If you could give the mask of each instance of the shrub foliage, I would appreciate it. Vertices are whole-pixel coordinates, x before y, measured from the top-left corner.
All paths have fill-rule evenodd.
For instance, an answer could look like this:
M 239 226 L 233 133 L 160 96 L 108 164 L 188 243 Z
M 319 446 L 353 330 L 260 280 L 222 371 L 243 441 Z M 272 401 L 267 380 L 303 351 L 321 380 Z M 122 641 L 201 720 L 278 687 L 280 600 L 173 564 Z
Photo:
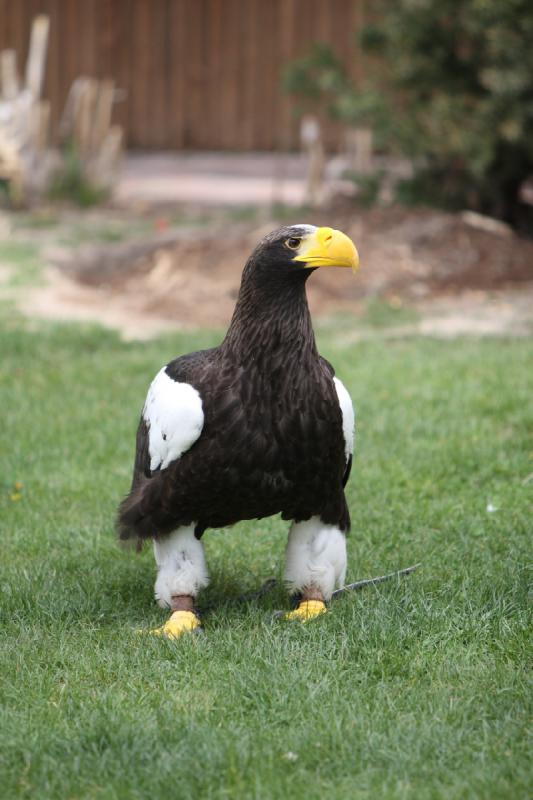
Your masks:
M 419 197 L 451 207 L 467 206 L 525 228 L 533 222 L 520 198 L 520 186 L 533 170 L 533 4 L 525 0 L 401 0 L 395 3 L 379 0 L 372 4 L 372 19 L 358 32 L 358 42 L 368 58 L 365 71 L 371 80 L 365 85 L 354 86 L 338 60 L 324 47 L 315 47 L 310 56 L 288 66 L 284 76 L 286 90 L 309 100 L 319 99 L 328 114 L 351 124 L 370 121 L 381 139 L 413 159 L 416 169 L 415 186 Z

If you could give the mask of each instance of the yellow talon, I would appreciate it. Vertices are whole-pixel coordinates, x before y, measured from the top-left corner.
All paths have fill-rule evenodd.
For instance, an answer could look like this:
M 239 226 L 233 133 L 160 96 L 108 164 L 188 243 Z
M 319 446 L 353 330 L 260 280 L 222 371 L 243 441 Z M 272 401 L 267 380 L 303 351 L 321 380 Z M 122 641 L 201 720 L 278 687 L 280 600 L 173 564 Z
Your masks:
M 180 610 L 174 612 L 163 626 L 148 631 L 148 633 L 158 636 L 162 636 L 169 639 L 176 640 L 184 633 L 191 632 L 201 627 L 200 619 L 191 611 Z
M 306 622 L 326 612 L 326 606 L 324 602 L 320 600 L 303 600 L 296 609 L 284 615 L 283 619 L 289 621 L 298 620 L 296 621 Z

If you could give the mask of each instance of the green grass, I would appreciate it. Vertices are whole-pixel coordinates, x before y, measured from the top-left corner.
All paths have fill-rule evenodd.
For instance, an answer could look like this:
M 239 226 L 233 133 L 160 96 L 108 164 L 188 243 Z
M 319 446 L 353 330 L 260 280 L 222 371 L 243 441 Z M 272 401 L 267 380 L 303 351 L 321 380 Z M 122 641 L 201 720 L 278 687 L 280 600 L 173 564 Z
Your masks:
M 138 636 L 134 629 L 162 622 L 166 615 L 153 602 L 154 565 L 149 549 L 138 557 L 115 546 L 113 523 L 116 505 L 128 487 L 137 417 L 149 381 L 161 364 L 177 353 L 216 342 L 215 334 L 178 335 L 155 342 L 126 344 L 103 330 L 52 326 L 29 332 L 13 315 L 2 322 L 0 476 L 2 646 L 0 650 L 0 782 L 2 798 L 306 798 L 526 798 L 531 777 L 526 738 L 529 698 L 526 665 L 528 638 L 526 563 L 530 543 L 533 482 L 523 481 L 533 471 L 531 343 L 523 340 L 375 340 L 346 346 L 330 327 L 320 344 L 353 394 L 358 416 L 358 451 L 348 495 L 354 526 L 349 541 L 349 580 L 375 575 L 422 560 L 422 570 L 407 578 L 337 600 L 328 615 L 305 626 L 270 624 L 270 611 L 287 603 L 281 589 L 261 601 L 238 606 L 230 601 L 280 572 L 287 527 L 278 518 L 242 524 L 228 532 L 208 532 L 204 538 L 213 581 L 202 602 L 219 604 L 205 618 L 206 636 L 171 643 Z
M 0 241 L 0 265 L 7 267 L 9 271 L 6 284 L 9 288 L 17 288 L 29 285 L 34 285 L 42 283 L 42 265 L 39 254 L 38 247 L 32 244 L 26 242 L 12 241 Z
M 367 301 L 361 316 L 361 321 L 369 326 L 379 328 L 385 328 L 391 326 L 411 325 L 419 321 L 420 316 L 412 306 L 404 304 L 399 298 L 394 298 L 390 300 L 386 300 L 376 297 Z

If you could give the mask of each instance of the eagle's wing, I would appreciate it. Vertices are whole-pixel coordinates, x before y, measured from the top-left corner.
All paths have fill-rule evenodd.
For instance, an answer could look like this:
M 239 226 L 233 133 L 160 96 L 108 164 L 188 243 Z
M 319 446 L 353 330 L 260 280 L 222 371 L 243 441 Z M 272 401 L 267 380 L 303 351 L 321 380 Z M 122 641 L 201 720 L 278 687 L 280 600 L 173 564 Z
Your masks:
M 149 464 L 151 474 L 167 467 L 191 447 L 201 434 L 204 421 L 202 402 L 199 392 L 188 383 L 175 380 L 167 372 L 165 367 L 158 373 L 150 386 L 142 414 L 142 418 L 147 428 Z
M 345 448 L 346 465 L 343 477 L 343 486 L 347 484 L 351 470 L 354 449 L 355 433 L 355 413 L 350 395 L 341 380 L 335 376 L 335 372 L 333 366 L 325 359 L 321 356 L 321 362 L 330 374 L 333 380 L 338 399 L 342 417 L 342 423 Z
M 166 469 L 194 445 L 201 436 L 204 424 L 204 413 L 201 395 L 196 387 L 201 381 L 201 377 L 215 350 L 203 350 L 176 359 L 160 370 L 150 386 L 137 431 L 136 450 L 133 477 L 130 492 L 120 505 L 117 522 L 120 540 L 146 537 L 173 524 L 173 520 L 161 500 L 161 493 L 166 485 L 164 478 Z
M 338 378 L 334 376 L 333 380 L 337 394 L 342 416 L 343 433 L 345 445 L 345 452 L 346 460 L 350 459 L 353 455 L 354 449 L 355 423 L 355 416 L 352 401 L 350 396 L 342 381 Z
M 349 478 L 351 470 L 354 448 L 355 426 L 355 418 L 353 406 L 350 395 L 342 382 L 335 376 L 333 379 L 338 398 L 342 416 L 343 431 L 345 446 L 346 465 L 343 477 L 343 486 L 345 486 Z
M 204 413 L 200 394 L 193 384 L 195 372 L 202 368 L 210 351 L 201 351 L 174 360 L 160 370 L 150 385 L 137 431 L 136 450 L 133 480 L 133 486 L 137 485 L 142 476 L 149 478 L 159 471 L 165 469 L 191 447 L 201 435 L 204 423 Z

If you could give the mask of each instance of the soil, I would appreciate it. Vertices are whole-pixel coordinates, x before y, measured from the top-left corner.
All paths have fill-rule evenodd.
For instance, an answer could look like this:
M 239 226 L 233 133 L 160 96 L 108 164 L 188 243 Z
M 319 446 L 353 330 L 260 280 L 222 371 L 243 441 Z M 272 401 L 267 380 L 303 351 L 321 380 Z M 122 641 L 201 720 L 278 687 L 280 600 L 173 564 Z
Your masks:
M 476 319 L 472 332 L 504 332 L 511 327 L 517 332 L 530 330 L 533 304 L 533 241 L 522 239 L 501 223 L 470 213 L 450 214 L 432 210 L 396 208 L 354 209 L 353 205 L 308 213 L 305 221 L 340 228 L 354 239 L 360 254 L 361 268 L 356 277 L 346 271 L 317 270 L 308 282 L 308 297 L 315 318 L 339 312 L 359 312 L 370 299 L 379 298 L 392 306 L 413 305 L 426 314 L 456 318 L 455 328 L 462 332 L 465 315 Z M 245 259 L 262 235 L 285 222 L 264 216 L 260 221 L 237 222 L 222 218 L 202 227 L 185 225 L 141 241 L 86 246 L 54 256 L 48 274 L 48 285 L 29 294 L 23 304 L 27 313 L 62 318 L 95 319 L 121 329 L 125 336 L 142 338 L 170 327 L 226 326 L 233 310 Z M 489 321 L 498 316 L 503 320 L 501 325 Z

